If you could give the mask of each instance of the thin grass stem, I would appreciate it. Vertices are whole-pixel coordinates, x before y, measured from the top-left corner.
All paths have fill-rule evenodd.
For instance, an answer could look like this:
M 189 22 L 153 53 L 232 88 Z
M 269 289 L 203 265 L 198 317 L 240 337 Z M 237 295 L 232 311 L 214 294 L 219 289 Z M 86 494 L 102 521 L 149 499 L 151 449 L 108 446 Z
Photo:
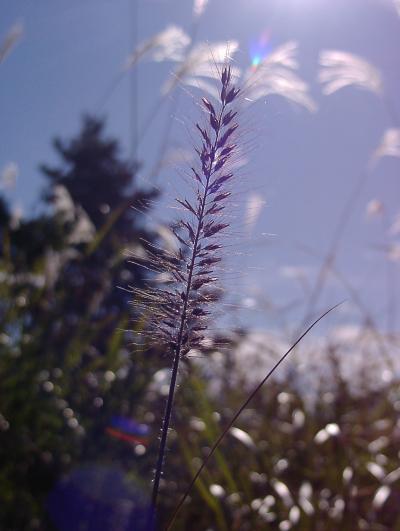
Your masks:
M 237 113 L 225 112 L 226 108 L 236 97 L 239 91 L 230 85 L 231 73 L 229 68 L 225 68 L 221 75 L 221 92 L 220 109 L 217 114 L 213 105 L 203 97 L 203 103 L 209 115 L 210 126 L 213 131 L 213 141 L 205 129 L 196 124 L 202 136 L 202 151 L 198 150 L 202 169 L 200 174 L 193 169 L 197 181 L 201 186 L 197 185 L 197 205 L 193 205 L 187 200 L 176 199 L 178 203 L 191 213 L 195 222 L 181 221 L 181 225 L 187 229 L 189 237 L 186 241 L 176 233 L 178 240 L 190 251 L 186 254 L 181 250 L 177 256 L 166 252 L 162 253 L 162 260 L 157 261 L 157 255 L 150 256 L 154 262 L 156 270 L 170 271 L 178 283 L 175 291 L 162 290 L 147 293 L 147 299 L 152 305 L 157 294 L 166 297 L 163 304 L 161 300 L 159 318 L 152 326 L 159 328 L 163 324 L 167 327 L 163 329 L 174 356 L 170 385 L 163 421 L 161 437 L 149 510 L 147 530 L 152 530 L 155 524 L 157 503 L 165 456 L 166 447 L 180 360 L 200 338 L 195 332 L 205 329 L 203 325 L 196 326 L 196 321 L 208 314 L 207 309 L 201 307 L 208 305 L 211 299 L 201 292 L 201 287 L 217 280 L 211 275 L 213 266 L 220 261 L 220 257 L 214 254 L 216 250 L 220 249 L 220 245 L 206 241 L 225 228 L 226 224 L 216 223 L 215 215 L 224 208 L 221 204 L 231 193 L 223 191 L 223 186 L 233 175 L 222 173 L 236 146 L 227 143 L 238 126 L 231 123 Z M 203 246 L 203 241 L 208 243 Z
M 253 390 L 233 416 L 211 448 L 209 452 L 196 473 L 193 477 L 189 485 L 173 513 L 165 529 L 165 531 L 172 529 L 173 524 L 181 508 L 185 502 L 193 487 L 196 481 L 204 469 L 222 441 L 233 425 L 244 410 L 267 381 L 288 356 L 307 334 L 313 329 L 315 325 L 331 312 L 343 303 L 343 301 L 330 308 L 317 318 L 298 338 L 286 352 L 278 361 L 261 381 Z

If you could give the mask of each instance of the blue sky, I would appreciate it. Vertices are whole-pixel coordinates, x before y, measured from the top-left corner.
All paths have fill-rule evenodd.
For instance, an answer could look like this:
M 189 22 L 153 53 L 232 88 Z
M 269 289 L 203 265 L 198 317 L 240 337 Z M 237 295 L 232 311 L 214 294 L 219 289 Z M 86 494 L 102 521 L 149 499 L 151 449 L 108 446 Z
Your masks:
M 312 113 L 278 96 L 264 98 L 244 112 L 243 121 L 253 146 L 237 200 L 237 227 L 242 226 L 247 197 L 256 192 L 266 203 L 248 240 L 243 236 L 238 243 L 245 256 L 235 256 L 227 263 L 245 272 L 240 284 L 226 278 L 238 288 L 238 299 L 256 297 L 263 308 L 271 298 L 274 304 L 283 305 L 303 295 L 297 282 L 281 275 L 286 266 L 303 268 L 312 283 L 321 261 L 304 250 L 311 247 L 318 256 L 326 254 L 343 205 L 386 129 L 398 125 L 382 99 L 369 91 L 349 86 L 325 97 L 317 80 L 319 50 L 336 49 L 359 55 L 378 68 L 383 77 L 384 92 L 400 114 L 400 18 L 390 0 L 211 0 L 198 23 L 197 42 L 238 40 L 237 65 L 244 69 L 252 63 L 249 51 L 252 42 L 265 33 L 269 36 L 268 49 L 272 51 L 290 39 L 299 42 L 300 75 L 308 84 L 319 111 Z M 0 169 L 12 161 L 18 165 L 19 173 L 15 189 L 6 193 L 13 204 L 22 204 L 26 213 L 36 210 L 43 184 L 37 165 L 56 161 L 50 142 L 55 135 L 66 138 L 78 133 L 82 112 L 100 113 L 107 118 L 108 133 L 119 139 L 127 157 L 132 143 L 132 131 L 138 129 L 159 100 L 160 88 L 171 73 L 174 64 L 143 61 L 110 90 L 124 62 L 134 46 L 174 23 L 190 33 L 192 25 L 192 0 L 2 0 L 0 23 L 0 39 L 18 20 L 24 25 L 24 36 L 0 67 L 0 110 L 1 122 Z M 372 173 L 363 192 L 354 206 L 353 216 L 342 241 L 338 259 L 339 268 L 380 322 L 384 325 L 388 290 L 396 293 L 399 302 L 399 264 L 391 264 L 390 274 L 397 279 L 397 285 L 387 283 L 387 263 L 374 246 L 384 244 L 386 237 L 382 220 L 367 220 L 365 213 L 366 203 L 376 198 L 384 202 L 389 223 L 400 209 L 400 161 L 393 157 L 382 159 Z M 192 98 L 200 92 L 177 89 L 162 105 L 137 153 L 143 164 L 141 175 L 144 181 L 157 159 L 167 121 L 171 120 L 170 148 L 187 147 L 189 126 L 197 117 Z M 332 282 L 320 302 L 320 308 L 349 296 L 344 285 Z M 177 172 L 170 168 L 160 174 L 157 183 L 167 194 L 179 188 Z M 261 326 L 270 318 L 262 311 L 252 312 L 250 320 Z M 356 316 L 358 311 L 349 304 L 346 313 Z M 167 213 L 163 208 L 155 214 L 161 219 Z

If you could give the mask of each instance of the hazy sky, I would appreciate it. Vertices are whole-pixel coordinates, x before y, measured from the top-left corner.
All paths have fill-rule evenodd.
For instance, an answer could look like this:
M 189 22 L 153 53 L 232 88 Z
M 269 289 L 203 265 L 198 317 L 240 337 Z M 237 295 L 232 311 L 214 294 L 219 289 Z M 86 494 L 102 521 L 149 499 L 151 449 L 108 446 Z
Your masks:
M 238 289 L 238 299 L 256 297 L 262 307 L 271 302 L 282 306 L 304 295 L 298 282 L 283 275 L 293 271 L 287 267 L 303 268 L 308 281 L 313 284 L 321 259 L 310 255 L 309 250 L 321 257 L 327 252 L 343 206 L 387 128 L 397 126 L 395 114 L 400 112 L 400 18 L 391 0 L 211 0 L 198 21 L 196 42 L 237 40 L 240 48 L 235 57 L 238 66 L 245 70 L 251 64 L 253 44 L 266 37 L 266 54 L 290 40 L 299 42 L 299 76 L 310 85 L 310 94 L 319 107 L 315 114 L 278 96 L 264 98 L 245 110 L 242 117 L 246 139 L 252 147 L 247 156 L 249 163 L 241 172 L 240 194 L 236 197 L 237 229 L 243 225 L 247 200 L 254 193 L 266 202 L 248 240 L 246 227 L 242 232 L 239 249 L 246 255 L 233 258 L 228 264 L 245 271 L 241 281 L 237 282 L 238 275 L 227 275 L 229 292 Z M 18 21 L 24 25 L 23 37 L 0 66 L 0 113 L 1 121 L 0 170 L 13 161 L 19 166 L 16 188 L 6 193 L 13 204 L 21 204 L 26 212 L 36 208 L 43 181 L 38 170 L 39 163 L 55 161 L 50 142 L 55 135 L 67 138 L 77 133 L 82 112 L 99 113 L 107 118 L 109 134 L 119 138 L 128 157 L 134 132 L 140 129 L 154 110 L 158 110 L 137 153 L 143 164 L 141 177 L 146 180 L 158 156 L 167 125 L 171 123 L 169 148 L 187 148 L 191 122 L 198 117 L 192 97 L 201 94 L 195 89 L 177 90 L 160 104 L 160 88 L 174 69 L 174 63 L 141 61 L 130 74 L 118 77 L 122 66 L 134 46 L 174 23 L 190 33 L 193 27 L 192 0 L 2 0 L 0 10 L 0 39 Z M 391 293 L 400 302 L 399 262 L 387 267 L 381 248 L 387 240 L 386 227 L 400 210 L 400 159 L 388 156 L 376 166 L 355 206 L 338 254 L 338 265 L 346 282 L 355 288 L 376 318 L 384 325 Z M 325 49 L 343 50 L 363 57 L 382 73 L 384 88 L 384 98 L 356 87 L 348 87 L 325 97 L 317 80 L 319 52 Z M 342 282 L 330 282 L 330 288 L 322 298 L 319 308 L 350 295 Z M 177 173 L 172 166 L 158 176 L 157 184 L 170 193 L 179 188 Z M 366 219 L 365 206 L 372 199 L 380 199 L 385 205 L 386 219 Z M 269 323 L 270 315 L 252 310 L 249 318 L 258 325 Z M 355 307 L 349 304 L 343 314 L 343 322 L 357 315 Z M 165 208 L 155 214 L 159 220 L 165 215 Z

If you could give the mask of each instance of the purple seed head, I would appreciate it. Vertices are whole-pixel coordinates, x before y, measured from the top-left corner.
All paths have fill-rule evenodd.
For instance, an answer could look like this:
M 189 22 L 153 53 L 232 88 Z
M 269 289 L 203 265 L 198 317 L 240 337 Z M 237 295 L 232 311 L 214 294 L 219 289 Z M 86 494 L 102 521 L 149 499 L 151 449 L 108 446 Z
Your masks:
M 233 140 L 238 126 L 235 122 L 236 112 L 232 107 L 240 91 L 231 84 L 231 71 L 229 65 L 222 70 L 220 78 L 221 86 L 219 105 L 213 105 L 207 98 L 202 98 L 202 107 L 208 115 L 205 125 L 195 124 L 200 134 L 200 147 L 195 148 L 198 155 L 198 164 L 192 167 L 194 193 L 192 198 L 181 197 L 176 200 L 182 212 L 182 218 L 174 225 L 173 232 L 176 237 L 178 247 L 176 251 L 166 251 L 155 248 L 149 252 L 151 268 L 165 277 L 165 286 L 158 288 L 150 288 L 144 293 L 140 293 L 144 310 L 151 313 L 149 337 L 157 342 L 168 344 L 173 352 L 181 357 L 185 356 L 191 348 L 199 347 L 204 337 L 213 303 L 217 297 L 215 289 L 218 279 L 216 268 L 222 259 L 219 238 L 229 225 L 223 217 L 226 202 L 232 191 L 228 189 L 234 174 L 228 170 L 231 161 L 236 152 L 236 144 Z

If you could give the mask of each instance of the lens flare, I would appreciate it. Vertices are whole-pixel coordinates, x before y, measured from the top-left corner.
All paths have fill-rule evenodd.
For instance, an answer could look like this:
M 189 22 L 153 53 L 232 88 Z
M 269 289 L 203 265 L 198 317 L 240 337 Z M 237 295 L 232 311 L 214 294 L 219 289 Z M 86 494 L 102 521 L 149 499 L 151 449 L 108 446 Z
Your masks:
M 250 42 L 249 49 L 250 56 L 251 60 L 251 64 L 254 69 L 258 67 L 269 54 L 271 50 L 270 36 L 268 31 L 264 31 L 259 38 Z
M 149 427 L 143 424 L 138 423 L 132 419 L 117 416 L 111 417 L 110 425 L 106 429 L 107 434 L 115 438 L 129 442 L 145 445 L 148 443 Z

